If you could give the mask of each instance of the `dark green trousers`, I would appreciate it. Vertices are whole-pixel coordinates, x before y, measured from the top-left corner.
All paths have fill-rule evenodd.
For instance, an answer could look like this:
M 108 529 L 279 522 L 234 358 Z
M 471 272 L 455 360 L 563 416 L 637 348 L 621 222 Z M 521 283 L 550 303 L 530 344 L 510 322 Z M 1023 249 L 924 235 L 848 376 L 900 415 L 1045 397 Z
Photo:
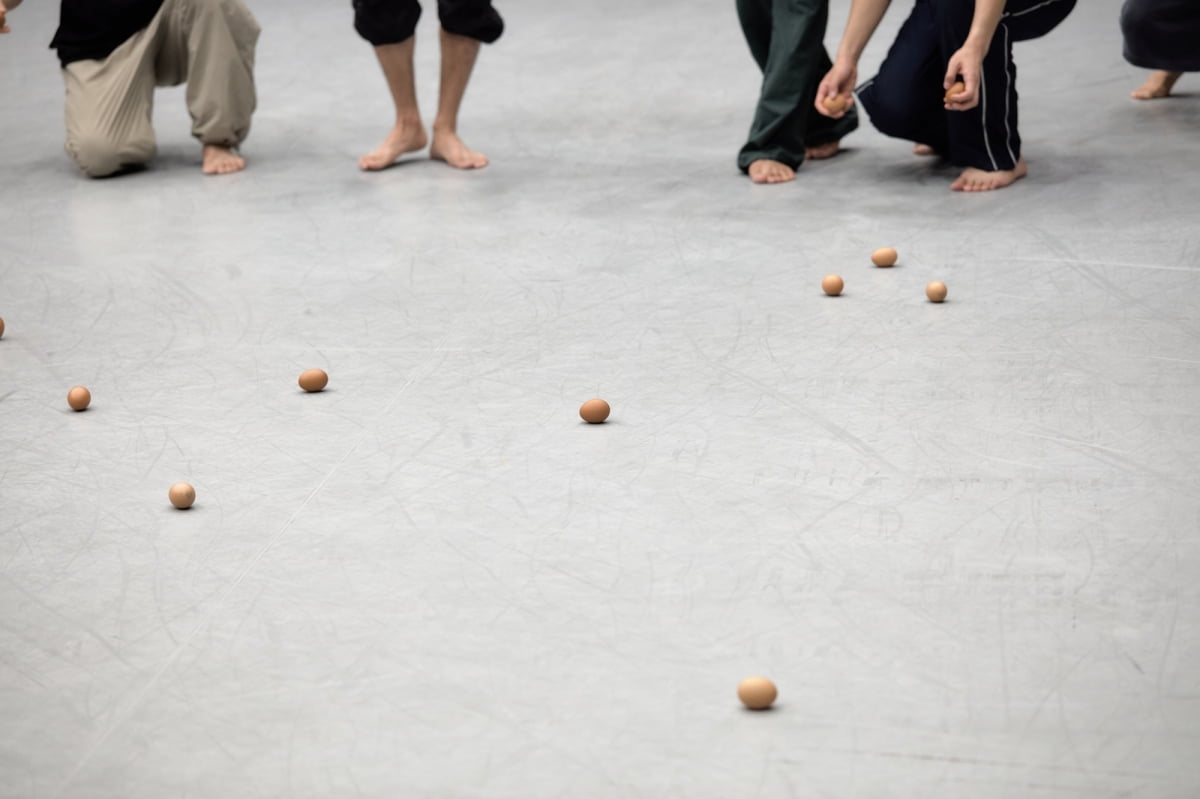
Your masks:
M 745 172 L 754 160 L 773 159 L 796 169 L 803 161 L 805 148 L 839 140 L 857 127 L 857 115 L 854 107 L 840 120 L 833 120 L 818 113 L 813 106 L 818 84 L 832 65 L 823 43 L 828 17 L 828 0 L 737 0 L 737 9 L 742 28 L 752 54 L 763 73 L 762 89 L 748 140 L 739 153 L 738 166 Z

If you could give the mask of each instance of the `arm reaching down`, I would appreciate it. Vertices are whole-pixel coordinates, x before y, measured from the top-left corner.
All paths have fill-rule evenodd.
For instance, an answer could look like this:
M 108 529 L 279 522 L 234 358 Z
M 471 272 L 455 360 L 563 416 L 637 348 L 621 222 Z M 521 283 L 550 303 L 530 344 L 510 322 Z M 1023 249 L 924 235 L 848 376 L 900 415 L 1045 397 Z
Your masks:
M 821 82 L 816 93 L 815 106 L 819 113 L 829 117 L 840 118 L 853 103 L 853 92 L 857 78 L 857 65 L 862 53 L 889 6 L 891 0 L 853 0 L 847 23 L 842 38 L 834 65 Z M 845 105 L 841 108 L 831 98 L 845 98 Z
M 1005 0 L 976 0 L 972 24 L 966 40 L 949 60 L 943 86 L 947 91 L 945 106 L 948 110 L 965 111 L 978 105 L 980 100 L 980 78 L 983 60 L 987 53 L 1004 11 Z M 951 94 L 948 90 L 960 79 L 964 86 L 962 91 Z

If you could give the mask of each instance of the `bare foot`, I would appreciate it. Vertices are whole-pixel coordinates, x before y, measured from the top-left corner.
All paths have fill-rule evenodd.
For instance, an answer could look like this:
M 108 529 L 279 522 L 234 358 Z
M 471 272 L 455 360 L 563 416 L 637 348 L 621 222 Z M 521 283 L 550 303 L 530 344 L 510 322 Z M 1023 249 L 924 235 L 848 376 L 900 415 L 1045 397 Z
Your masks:
M 245 166 L 245 160 L 241 157 L 231 148 L 215 145 L 205 144 L 203 148 L 203 157 L 202 170 L 204 174 L 213 175 L 234 173 L 243 170 Z
M 773 184 L 791 181 L 795 178 L 795 170 L 780 162 L 768 159 L 760 159 L 751 163 L 748 170 L 749 175 L 753 182 L 763 184 Z
M 461 169 L 479 169 L 487 166 L 489 161 L 486 155 L 470 150 L 453 130 L 439 129 L 435 127 L 429 156 L 434 159 L 443 161 L 451 166 Z
M 1134 90 L 1131 94 L 1133 98 L 1142 100 L 1168 97 L 1173 87 L 1183 73 L 1159 70 L 1152 73 L 1143 85 Z
M 839 153 L 840 149 L 840 144 L 837 140 L 806 148 L 805 155 L 806 159 L 819 160 L 833 157 Z
M 1028 171 L 1026 163 L 1023 157 L 1018 160 L 1014 170 L 988 171 L 975 168 L 966 168 L 951 186 L 951 190 L 958 191 L 976 192 L 993 190 L 1005 187 L 1026 176 Z
M 931 156 L 937 154 L 934 148 L 929 145 L 921 143 L 916 143 L 913 147 L 913 154 L 920 156 Z
M 374 150 L 360 158 L 359 163 L 360 168 L 367 171 L 378 171 L 386 168 L 395 162 L 401 155 L 423 149 L 427 143 L 427 135 L 423 126 L 419 120 L 398 121 L 388 134 L 382 144 Z

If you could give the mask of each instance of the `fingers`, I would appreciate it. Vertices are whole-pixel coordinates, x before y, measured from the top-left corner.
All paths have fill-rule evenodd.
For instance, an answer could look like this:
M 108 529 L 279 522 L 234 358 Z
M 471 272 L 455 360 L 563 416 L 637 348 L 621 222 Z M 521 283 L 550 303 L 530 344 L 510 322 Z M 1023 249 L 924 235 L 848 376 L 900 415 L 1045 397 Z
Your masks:
M 957 54 L 949 60 L 946 73 L 943 80 L 943 89 L 948 92 L 957 81 L 960 71 Z
M 965 111 L 978 106 L 980 99 L 980 80 L 978 71 L 966 69 L 962 73 L 962 80 L 950 87 L 947 91 L 945 98 L 945 106 L 946 110 Z
M 819 114 L 836 119 L 839 112 L 835 109 L 836 104 L 833 99 L 838 96 L 837 84 L 831 72 L 820 83 L 814 99 L 814 105 Z
M 965 46 L 953 54 L 949 60 L 943 80 L 943 87 L 946 91 L 944 101 L 946 110 L 965 111 L 978 106 L 980 99 L 980 89 L 983 54 L 972 48 Z
M 854 96 L 848 93 L 844 95 L 840 94 L 819 95 L 816 101 L 816 107 L 819 113 L 830 118 L 839 119 L 844 116 L 854 103 Z
M 835 119 L 843 117 L 854 104 L 853 90 L 856 74 L 855 70 L 840 69 L 835 65 L 822 80 L 818 87 L 814 101 L 814 105 L 817 111 L 824 116 Z
M 978 72 L 973 70 L 964 74 L 965 91 L 962 93 L 962 97 L 958 100 L 959 110 L 966 110 L 974 107 L 979 104 L 980 94 L 980 81 Z

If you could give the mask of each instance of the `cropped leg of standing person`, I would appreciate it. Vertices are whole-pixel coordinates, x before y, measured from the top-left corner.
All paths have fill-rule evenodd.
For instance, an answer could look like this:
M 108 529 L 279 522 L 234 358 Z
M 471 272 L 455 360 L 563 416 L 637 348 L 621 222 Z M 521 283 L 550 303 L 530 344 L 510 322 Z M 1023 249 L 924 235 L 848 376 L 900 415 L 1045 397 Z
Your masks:
M 736 0 L 739 19 L 752 55 L 763 73 L 762 89 L 748 139 L 738 155 L 738 166 L 757 183 L 777 183 L 793 180 L 796 168 L 807 158 L 827 158 L 837 153 L 840 139 L 857 127 L 857 118 L 853 112 L 837 120 L 816 113 L 813 104 L 817 83 L 832 65 L 823 45 L 828 13 L 828 0 Z
M 1200 3 L 1195 0 L 1126 0 L 1122 8 L 1120 20 L 1124 41 L 1124 57 L 1130 64 L 1155 70 L 1142 86 L 1131 92 L 1135 99 L 1155 99 L 1169 96 L 1175 84 L 1184 72 L 1200 71 Z
M 239 0 L 166 0 L 148 26 L 134 34 L 103 59 L 85 59 L 68 62 L 63 69 L 66 97 L 67 151 L 90 177 L 102 177 L 146 164 L 156 153 L 155 135 L 151 122 L 154 87 L 188 82 L 187 103 L 193 122 L 193 134 L 203 145 L 202 170 L 207 174 L 225 174 L 243 169 L 246 163 L 235 151 L 248 135 L 256 100 L 253 76 L 254 48 L 260 31 L 255 19 Z
M 354 0 L 356 29 L 375 49 L 395 105 L 395 124 L 381 145 L 360 159 L 360 167 L 366 170 L 379 170 L 387 167 L 403 154 L 422 150 L 428 142 L 417 102 L 413 61 L 416 25 L 422 11 L 416 0 Z M 430 156 L 459 168 L 478 168 L 488 165 L 487 157 L 466 147 L 457 133 L 458 114 L 481 43 L 492 43 L 503 33 L 503 22 L 488 0 L 439 0 L 439 16 L 442 26 L 440 37 L 442 60 L 438 111 L 434 123 Z

